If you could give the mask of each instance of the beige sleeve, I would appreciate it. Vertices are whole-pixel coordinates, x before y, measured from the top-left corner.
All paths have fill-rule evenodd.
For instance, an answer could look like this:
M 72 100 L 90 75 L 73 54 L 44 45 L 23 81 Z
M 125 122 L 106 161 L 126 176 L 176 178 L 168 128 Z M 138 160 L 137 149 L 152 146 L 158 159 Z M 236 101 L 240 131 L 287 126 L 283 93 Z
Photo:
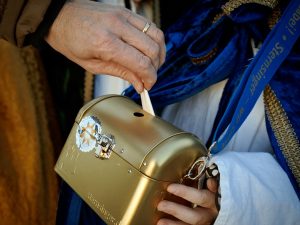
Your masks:
M 27 34 L 35 32 L 38 26 L 41 22 L 51 1 L 52 0 L 27 0 L 29 1 L 21 0 L 0 0 L 0 6 L 2 10 L 0 10 L 0 37 L 10 42 L 22 47 L 24 39 Z

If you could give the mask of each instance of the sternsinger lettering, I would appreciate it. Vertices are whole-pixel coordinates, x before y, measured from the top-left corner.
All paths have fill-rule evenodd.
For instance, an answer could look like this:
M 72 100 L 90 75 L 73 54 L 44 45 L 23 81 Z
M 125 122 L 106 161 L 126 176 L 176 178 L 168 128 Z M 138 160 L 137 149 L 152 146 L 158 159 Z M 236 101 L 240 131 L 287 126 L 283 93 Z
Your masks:
M 97 210 L 99 210 L 99 211 L 105 218 L 107 220 L 113 224 L 116 225 L 121 225 L 121 220 L 120 222 L 115 219 L 109 212 L 110 211 L 106 210 L 104 204 L 101 204 L 98 200 L 97 201 L 94 197 L 92 193 L 88 193 L 88 199 Z
M 286 27 L 289 32 L 291 35 L 295 35 L 296 29 L 296 27 L 295 29 L 297 23 L 300 19 L 300 4 L 299 4 L 296 10 L 292 15 L 292 16 L 289 20 L 288 25 Z
M 265 78 L 265 74 L 267 70 L 274 60 L 275 58 L 279 56 L 283 53 L 284 49 L 280 44 L 278 41 L 269 53 L 264 62 L 261 66 L 258 72 L 253 76 L 250 88 L 251 95 L 253 96 L 254 93 L 258 84 L 262 78 Z

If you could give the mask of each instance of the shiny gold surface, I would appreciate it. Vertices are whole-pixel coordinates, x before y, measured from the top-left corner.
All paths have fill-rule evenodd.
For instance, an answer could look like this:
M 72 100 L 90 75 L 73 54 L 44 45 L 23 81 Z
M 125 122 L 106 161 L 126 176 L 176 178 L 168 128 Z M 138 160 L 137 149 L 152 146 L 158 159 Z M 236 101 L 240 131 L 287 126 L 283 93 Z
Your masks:
M 96 213 L 110 225 L 118 224 L 125 225 L 154 225 L 162 215 L 156 210 L 157 203 L 166 196 L 165 188 L 171 182 L 178 182 L 197 158 L 206 154 L 206 149 L 196 137 L 177 128 L 166 122 L 143 111 L 140 106 L 123 96 L 113 95 L 103 97 L 92 101 L 83 107 L 78 114 L 77 118 L 55 167 L 55 171 L 91 206 Z M 103 160 L 96 158 L 94 152 L 82 152 L 76 147 L 75 136 L 78 124 L 82 118 L 91 115 L 95 116 L 100 120 L 103 134 L 112 134 L 115 138 L 116 145 L 109 159 Z
M 186 174 L 188 170 L 192 165 L 195 160 L 201 156 L 206 155 L 206 148 L 193 136 L 189 133 L 178 133 L 172 136 L 158 144 L 145 158 L 140 171 L 146 175 L 157 180 L 164 181 L 173 182 L 177 182 Z

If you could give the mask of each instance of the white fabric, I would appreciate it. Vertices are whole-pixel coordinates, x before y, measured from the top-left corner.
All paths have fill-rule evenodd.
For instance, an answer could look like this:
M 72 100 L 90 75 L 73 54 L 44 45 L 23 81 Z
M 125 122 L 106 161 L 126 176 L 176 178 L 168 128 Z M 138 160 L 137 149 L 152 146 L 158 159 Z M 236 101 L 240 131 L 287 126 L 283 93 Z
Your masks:
M 221 198 L 221 209 L 214 225 L 295 225 L 300 224 L 300 204 L 297 196 L 287 176 L 273 157 L 269 153 L 249 152 L 225 152 L 218 155 L 211 160 L 217 164 L 220 174 Z
M 208 139 L 211 132 L 221 96 L 226 82 L 226 80 L 213 85 L 196 95 L 182 102 L 167 106 L 161 117 L 186 131 L 193 132 L 204 144 Z M 224 150 L 225 151 L 249 151 L 272 152 L 272 148 L 268 137 L 264 120 L 265 117 L 263 103 L 263 97 L 260 96 L 257 103 L 246 120 Z
M 101 96 L 109 94 L 121 94 L 129 85 L 130 84 L 126 81 L 120 78 L 111 76 L 109 75 L 96 75 L 95 80 L 94 87 L 94 96 L 95 98 Z
M 214 156 L 211 163 L 215 162 L 219 168 L 220 176 L 221 204 L 221 208 L 217 219 L 214 225 L 287 225 L 300 224 L 300 203 L 287 176 L 274 158 L 272 148 L 266 130 L 264 112 L 263 98 L 261 95 L 255 106 L 243 124 L 230 142 L 221 153 Z M 184 130 L 194 133 L 205 143 L 209 137 L 217 111 L 222 92 L 226 81 L 223 81 L 210 87 L 198 94 L 182 102 L 167 106 L 162 115 L 163 118 Z

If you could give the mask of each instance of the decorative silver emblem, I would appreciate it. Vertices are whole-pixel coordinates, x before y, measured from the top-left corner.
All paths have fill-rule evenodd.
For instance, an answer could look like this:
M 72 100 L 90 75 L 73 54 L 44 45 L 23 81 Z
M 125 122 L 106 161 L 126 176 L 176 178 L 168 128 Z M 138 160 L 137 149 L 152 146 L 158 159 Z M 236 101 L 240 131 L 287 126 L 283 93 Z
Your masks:
M 103 134 L 102 135 L 102 130 L 101 123 L 96 117 L 92 116 L 88 116 L 88 117 L 83 118 L 79 124 L 76 134 L 76 144 L 79 150 L 83 152 L 89 152 L 93 150 L 95 150 L 95 156 L 102 159 L 108 159 L 110 156 L 112 151 L 115 146 L 115 140 L 113 135 L 107 134 L 109 135 Z
M 97 143 L 95 155 L 100 158 L 104 159 L 108 159 L 110 157 L 112 150 L 115 146 L 115 143 L 114 136 L 110 135 L 102 135 Z

